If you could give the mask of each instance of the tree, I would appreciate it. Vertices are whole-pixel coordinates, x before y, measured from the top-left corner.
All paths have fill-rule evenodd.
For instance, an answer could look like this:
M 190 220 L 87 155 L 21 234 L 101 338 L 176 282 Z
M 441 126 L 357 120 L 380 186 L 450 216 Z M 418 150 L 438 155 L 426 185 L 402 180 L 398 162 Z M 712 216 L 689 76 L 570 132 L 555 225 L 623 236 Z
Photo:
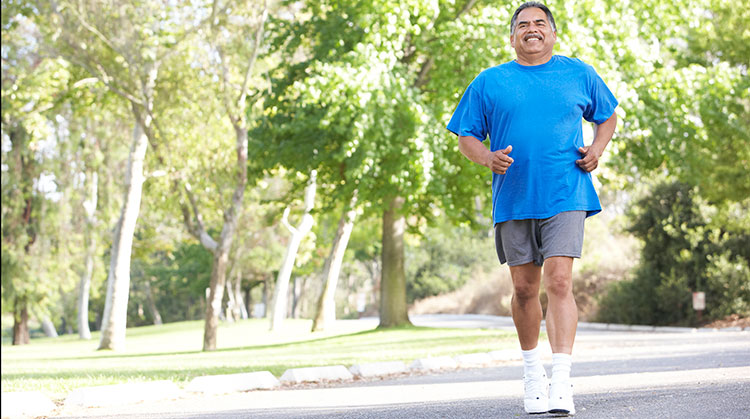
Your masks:
M 340 217 L 329 255 L 325 260 L 322 274 L 323 284 L 316 306 L 315 313 L 313 319 L 312 331 L 324 331 L 336 318 L 335 295 L 338 283 L 338 279 L 345 254 L 354 224 L 357 213 L 357 196 L 355 191 L 350 202 L 344 209 L 342 216 Z
M 321 183 L 331 190 L 331 202 L 349 202 L 355 190 L 365 209 L 365 216 L 380 215 L 383 223 L 383 276 L 381 284 L 381 326 L 388 327 L 408 323 L 405 288 L 403 235 L 406 231 L 406 215 L 412 214 L 430 217 L 434 201 L 444 198 L 429 193 L 432 183 L 444 181 L 433 177 L 450 171 L 442 168 L 449 158 L 451 168 L 469 166 L 448 155 L 455 147 L 444 141 L 443 122 L 459 87 L 442 90 L 450 79 L 455 84 L 455 73 L 466 75 L 489 61 L 484 57 L 475 62 L 455 62 L 452 49 L 472 44 L 471 35 L 461 32 L 474 24 L 484 30 L 499 13 L 492 9 L 486 17 L 477 12 L 469 15 L 476 2 L 432 2 L 415 0 L 406 3 L 346 1 L 330 1 L 305 5 L 308 19 L 281 27 L 275 45 L 286 47 L 291 64 L 275 76 L 275 97 L 266 104 L 267 116 L 259 128 L 259 138 L 271 138 L 272 142 L 251 142 L 251 147 L 269 167 L 281 165 L 303 173 L 316 168 Z M 494 50 L 491 39 L 481 41 L 479 49 Z M 457 196 L 468 197 L 471 193 L 457 192 Z
M 85 234 L 86 247 L 84 264 L 85 268 L 81 276 L 79 284 L 77 325 L 80 339 L 91 339 L 91 334 L 89 326 L 88 305 L 91 283 L 94 273 L 94 267 L 97 245 L 96 229 L 97 220 L 96 216 L 98 197 L 98 173 L 92 168 L 88 168 L 85 174 L 85 178 L 87 195 L 82 205 L 85 216 L 86 229 Z
M 750 181 L 743 175 L 750 161 L 750 82 L 747 72 L 749 34 L 743 29 L 750 25 L 750 12 L 727 1 L 683 0 L 660 1 L 640 0 L 615 3 L 577 3 L 578 8 L 562 31 L 561 42 L 606 72 L 605 80 L 612 80 L 621 102 L 623 121 L 610 148 L 613 158 L 610 164 L 615 170 L 605 172 L 608 176 L 617 171 L 631 186 L 641 184 L 643 179 L 666 173 L 678 180 L 698 187 L 701 194 L 714 202 L 743 200 L 750 192 Z M 577 36 L 591 39 L 588 43 L 576 42 Z M 590 19 L 590 24 L 582 25 L 582 19 Z
M 48 112 L 56 106 L 56 96 L 63 90 L 69 76 L 64 62 L 45 57 L 39 47 L 39 36 L 33 21 L 27 17 L 32 11 L 24 2 L 11 4 L 3 3 L 2 24 L 2 142 L 2 291 L 3 309 L 13 312 L 13 344 L 19 345 L 29 343 L 28 318 L 34 312 L 41 314 L 40 320 L 46 320 L 47 308 L 62 282 L 49 281 L 48 268 L 54 263 L 48 251 L 57 247 L 49 233 L 55 228 L 44 220 L 56 217 L 57 208 L 47 201 L 54 200 L 49 161 L 54 152 L 48 139 L 54 136 Z
M 236 171 L 233 194 L 230 203 L 224 211 L 224 221 L 218 241 L 209 235 L 204 223 L 192 189 L 188 183 L 183 187 L 193 213 L 191 217 L 187 206 L 183 207 L 183 217 L 188 230 L 209 250 L 214 254 L 214 258 L 205 321 L 203 350 L 208 351 L 215 350 L 219 315 L 221 310 L 230 252 L 232 245 L 247 183 L 248 135 L 248 122 L 247 117 L 248 97 L 252 90 L 263 91 L 252 84 L 257 58 L 262 48 L 268 11 L 265 0 L 257 5 L 253 2 L 243 5 L 228 3 L 222 6 L 218 0 L 213 2 L 208 33 L 209 56 L 215 55 L 219 58 L 205 68 L 219 80 L 216 90 L 222 100 L 225 114 L 232 126 L 235 135 L 236 163 Z M 248 49 L 245 45 L 246 37 L 252 37 L 252 47 Z M 239 20 L 239 24 L 232 24 Z
M 181 42 L 204 23 L 179 19 L 196 11 L 192 4 L 165 6 L 162 2 L 140 1 L 121 3 L 102 10 L 100 2 L 75 2 L 39 3 L 37 8 L 48 20 L 43 26 L 47 31 L 47 38 L 57 54 L 82 67 L 128 103 L 134 122 L 128 166 L 124 180 L 125 192 L 120 215 L 114 230 L 106 298 L 99 349 L 124 349 L 128 294 L 130 287 L 130 267 L 133 237 L 139 213 L 144 177 L 144 163 L 149 141 L 156 142 L 153 127 L 155 120 L 154 97 L 161 67 Z
M 282 222 L 286 228 L 290 231 L 291 235 L 283 261 L 278 273 L 276 284 L 274 290 L 272 309 L 270 320 L 270 329 L 275 331 L 280 329 L 287 312 L 287 297 L 289 289 L 289 283 L 297 254 L 302 239 L 309 233 L 313 226 L 314 220 L 311 212 L 314 207 L 315 198 L 317 186 L 316 181 L 317 174 L 314 170 L 310 175 L 308 186 L 305 188 L 304 205 L 304 212 L 299 225 L 295 228 L 288 222 L 288 218 L 290 207 L 285 208 L 282 218 Z

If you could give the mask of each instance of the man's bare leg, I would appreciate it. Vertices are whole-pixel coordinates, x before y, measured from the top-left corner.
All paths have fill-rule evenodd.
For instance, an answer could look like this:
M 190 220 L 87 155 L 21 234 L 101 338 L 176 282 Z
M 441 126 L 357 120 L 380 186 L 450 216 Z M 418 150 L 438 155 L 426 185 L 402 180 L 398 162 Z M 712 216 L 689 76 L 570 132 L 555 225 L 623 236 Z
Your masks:
M 544 264 L 544 282 L 548 300 L 546 328 L 552 350 L 552 374 L 549 395 L 549 413 L 575 414 L 575 408 L 572 395 L 572 386 L 570 382 L 570 374 L 572 361 L 571 357 L 578 319 L 577 308 L 572 291 L 572 269 L 573 259 L 569 257 L 549 257 Z
M 524 369 L 524 410 L 530 414 L 545 413 L 549 410 L 548 389 L 548 381 L 545 370 L 542 364 L 538 344 L 540 328 L 543 313 L 539 298 L 539 292 L 541 280 L 541 267 L 530 263 L 523 265 L 510 267 L 514 290 L 511 305 L 512 315 L 522 350 Z
M 511 302 L 511 308 L 512 316 L 517 332 L 522 350 L 530 350 L 536 348 L 538 343 L 540 330 L 540 325 L 543 315 L 541 304 L 539 298 L 539 292 L 541 280 L 541 267 L 537 266 L 532 263 L 516 266 L 511 266 L 510 270 L 514 291 Z
M 559 353 L 572 354 L 572 350 L 576 333 L 578 318 L 577 306 L 572 291 L 572 274 L 573 258 L 567 257 L 549 257 L 544 264 L 544 282 L 546 293 L 548 297 L 548 304 L 546 316 L 546 328 L 549 340 L 553 353 Z

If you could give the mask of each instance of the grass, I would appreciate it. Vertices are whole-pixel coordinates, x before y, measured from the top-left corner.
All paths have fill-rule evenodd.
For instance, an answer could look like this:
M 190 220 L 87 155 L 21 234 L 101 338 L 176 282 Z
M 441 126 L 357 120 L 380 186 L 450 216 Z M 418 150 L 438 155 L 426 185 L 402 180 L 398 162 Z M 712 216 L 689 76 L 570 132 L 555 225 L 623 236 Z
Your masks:
M 35 339 L 29 345 L 19 346 L 2 345 L 2 391 L 39 391 L 53 399 L 63 399 L 75 388 L 137 381 L 170 380 L 183 387 L 196 376 L 227 374 L 267 370 L 278 377 L 288 368 L 312 366 L 341 365 L 349 366 L 359 363 L 400 360 L 408 363 L 418 358 L 490 351 L 517 346 L 516 334 L 496 329 L 456 329 L 411 327 L 377 330 L 372 322 L 338 321 L 333 331 L 310 333 L 310 320 L 286 320 L 283 332 L 269 332 L 267 319 L 252 319 L 230 324 L 222 324 L 219 329 L 217 351 L 202 352 L 203 321 L 195 321 L 127 329 L 126 351 L 117 352 L 96 350 L 99 340 L 98 331 L 87 341 L 78 339 L 77 335 Z

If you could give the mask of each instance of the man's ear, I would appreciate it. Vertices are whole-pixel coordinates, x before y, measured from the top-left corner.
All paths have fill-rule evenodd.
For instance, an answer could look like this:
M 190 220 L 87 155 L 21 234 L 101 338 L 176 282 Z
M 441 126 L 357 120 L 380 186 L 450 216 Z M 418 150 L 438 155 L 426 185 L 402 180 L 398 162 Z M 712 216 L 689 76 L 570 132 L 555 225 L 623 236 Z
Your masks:
M 515 46 L 514 35 L 510 35 L 510 39 L 509 37 L 511 47 L 514 48 L 515 48 Z

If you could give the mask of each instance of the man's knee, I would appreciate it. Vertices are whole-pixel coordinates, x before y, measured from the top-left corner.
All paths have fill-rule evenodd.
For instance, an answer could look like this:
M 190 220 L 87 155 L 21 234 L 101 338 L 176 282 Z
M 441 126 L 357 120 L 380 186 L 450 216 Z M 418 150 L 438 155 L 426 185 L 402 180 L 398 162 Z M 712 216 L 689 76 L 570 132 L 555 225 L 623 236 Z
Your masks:
M 548 295 L 562 297 L 566 296 L 572 292 L 572 274 L 561 272 L 559 273 L 552 273 L 548 275 L 545 275 L 545 288 Z
M 536 266 L 532 263 L 511 267 L 511 274 L 514 292 L 514 298 L 521 303 L 534 299 L 538 299 L 541 277 L 541 271 L 540 267 Z
M 545 289 L 548 295 L 562 297 L 566 296 L 572 292 L 572 259 L 566 258 L 551 258 L 552 260 L 545 261 L 545 270 L 544 275 Z
M 523 303 L 534 299 L 538 299 L 539 293 L 539 285 L 525 282 L 521 283 L 514 283 L 514 293 L 513 297 L 519 302 Z

